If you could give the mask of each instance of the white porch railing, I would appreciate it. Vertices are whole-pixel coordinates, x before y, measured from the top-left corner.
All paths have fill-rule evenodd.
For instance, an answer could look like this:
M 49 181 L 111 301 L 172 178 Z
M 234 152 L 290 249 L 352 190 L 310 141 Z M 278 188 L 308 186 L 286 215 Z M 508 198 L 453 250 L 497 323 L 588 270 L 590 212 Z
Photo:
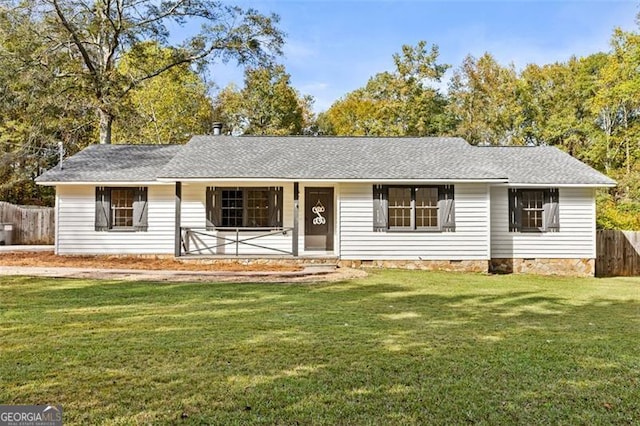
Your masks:
M 279 228 L 221 227 L 216 227 L 212 229 L 187 227 L 181 227 L 181 255 L 224 254 L 229 255 L 229 253 L 219 253 L 219 248 L 229 246 L 233 248 L 235 256 L 246 255 L 255 255 L 264 254 L 265 250 L 287 255 L 293 255 L 294 251 L 293 246 L 293 236 L 291 250 L 285 250 L 281 248 L 259 244 L 255 240 L 276 235 L 286 235 L 294 229 L 287 227 Z M 253 252 L 244 250 L 240 253 L 241 248 L 250 247 L 258 250 Z M 207 239 L 212 239 L 216 242 L 212 245 Z

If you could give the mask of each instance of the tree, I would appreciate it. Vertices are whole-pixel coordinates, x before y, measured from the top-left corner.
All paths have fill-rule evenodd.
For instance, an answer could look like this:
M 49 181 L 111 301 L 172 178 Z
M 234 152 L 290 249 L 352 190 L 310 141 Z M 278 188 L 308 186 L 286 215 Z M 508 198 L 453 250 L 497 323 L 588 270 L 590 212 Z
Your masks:
M 393 55 L 395 72 L 382 72 L 369 79 L 366 86 L 349 93 L 331 106 L 324 117 L 327 123 L 326 127 L 339 135 L 408 136 L 421 136 L 442 134 L 448 127 L 444 113 L 445 97 L 433 86 L 440 82 L 449 65 L 436 63 L 439 53 L 438 47 L 433 45 L 428 49 L 426 41 L 420 41 L 415 47 L 407 45 L 402 46 L 401 52 Z
M 600 71 L 609 56 L 601 52 L 584 58 L 571 58 L 566 62 L 540 66 L 533 64 L 528 65 L 521 74 L 522 86 L 520 101 L 525 113 L 524 137 L 527 144 L 558 146 L 574 156 L 589 161 L 589 153 L 591 142 L 597 132 L 594 115 L 589 108 L 589 104 L 594 95 Z
M 358 89 L 346 95 L 335 103 L 324 113 L 318 117 L 321 132 L 325 134 L 356 136 L 367 136 L 388 134 L 389 129 L 385 127 L 384 120 L 381 119 L 381 115 L 382 109 L 378 108 L 377 102 L 369 97 L 364 89 Z
M 43 0 L 36 2 L 28 0 L 7 0 L 15 11 L 29 14 L 41 24 L 38 36 L 45 44 L 47 52 L 62 52 L 72 59 L 55 70 L 57 77 L 64 78 L 68 85 L 81 88 L 90 98 L 99 118 L 99 138 L 101 143 L 110 143 L 113 122 L 118 113 L 127 94 L 147 80 L 151 80 L 173 68 L 186 64 L 203 64 L 218 59 L 224 61 L 234 59 L 243 64 L 268 63 L 274 55 L 281 53 L 283 35 L 275 26 L 279 18 L 275 15 L 265 16 L 252 9 L 245 10 L 212 0 L 169 0 L 160 2 L 155 0 Z M 183 25 L 194 20 L 202 23 L 200 31 L 173 46 L 170 42 L 170 25 Z M 151 60 L 149 50 L 144 47 L 143 41 L 153 41 L 170 53 L 162 63 Z M 135 67 L 124 73 L 119 70 L 118 64 L 124 52 L 136 57 Z M 33 61 L 45 66 L 42 61 Z
M 233 84 L 228 86 L 219 93 L 216 100 L 216 113 L 218 120 L 224 123 L 234 134 L 261 135 L 298 135 L 307 131 L 313 118 L 312 108 L 313 100 L 311 96 L 303 96 L 291 86 L 290 77 L 281 64 L 271 67 L 252 68 L 245 71 L 244 87 L 240 89 Z
M 602 136 L 598 142 L 601 148 L 600 154 L 603 158 L 605 170 L 610 171 L 614 168 L 624 165 L 627 175 L 631 172 L 633 159 L 638 151 L 638 146 L 632 147 L 640 130 L 640 75 L 638 71 L 640 67 L 640 34 L 620 30 L 616 28 L 611 41 L 613 51 L 608 57 L 608 61 L 601 69 L 595 95 L 591 101 L 592 110 L 596 115 L 596 123 L 602 131 Z
M 522 108 L 518 101 L 520 89 L 517 75 L 513 65 L 506 67 L 499 65 L 490 53 L 486 53 L 478 59 L 470 55 L 466 57 L 460 68 L 456 70 L 449 86 L 449 99 L 448 112 L 456 124 L 453 134 L 464 138 L 472 144 L 486 144 L 501 145 L 520 144 L 524 143 L 522 128 L 524 117 Z
M 59 160 L 58 143 L 63 142 L 66 152 L 73 154 L 83 147 L 95 130 L 91 121 L 86 119 L 86 115 L 91 112 L 89 102 L 82 94 L 55 77 L 53 70 L 59 69 L 67 59 L 60 51 L 49 51 L 39 36 L 42 31 L 41 24 L 32 20 L 30 15 L 24 11 L 9 11 L 0 7 L 0 115 L 0 199 L 17 204 L 53 204 L 53 192 L 52 188 L 37 186 L 33 181 L 42 171 L 55 165 Z M 34 63 L 35 56 L 39 62 Z
M 213 104 L 208 95 L 208 87 L 201 77 L 186 64 L 182 64 L 171 69 L 153 79 L 148 80 L 129 92 L 123 104 L 121 117 L 114 124 L 113 138 L 116 143 L 138 141 L 149 143 L 183 143 L 195 134 L 207 133 L 211 131 L 213 121 Z M 170 59 L 171 52 L 153 43 L 148 43 L 144 48 L 149 50 L 148 56 L 158 63 L 154 66 L 158 67 Z M 134 63 L 139 58 L 125 53 L 118 67 L 120 72 L 127 74 L 131 68 L 135 69 L 139 66 Z

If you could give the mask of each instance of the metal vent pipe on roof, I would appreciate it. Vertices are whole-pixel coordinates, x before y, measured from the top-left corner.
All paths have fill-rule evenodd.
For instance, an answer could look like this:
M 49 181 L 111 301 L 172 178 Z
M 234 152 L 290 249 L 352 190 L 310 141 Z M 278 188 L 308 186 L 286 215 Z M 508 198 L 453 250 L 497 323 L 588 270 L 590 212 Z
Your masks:
M 222 123 L 220 122 L 214 122 L 213 125 L 213 135 L 216 136 L 221 135 L 222 125 Z

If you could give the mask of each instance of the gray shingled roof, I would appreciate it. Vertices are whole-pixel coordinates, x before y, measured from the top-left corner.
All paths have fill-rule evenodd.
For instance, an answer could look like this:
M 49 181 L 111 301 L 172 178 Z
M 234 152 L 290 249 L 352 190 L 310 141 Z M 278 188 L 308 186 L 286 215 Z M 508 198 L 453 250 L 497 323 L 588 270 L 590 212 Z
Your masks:
M 147 182 L 156 180 L 159 170 L 173 158 L 183 146 L 179 145 L 92 145 L 80 152 L 64 160 L 62 171 L 57 167 L 50 169 L 35 180 L 39 183 L 56 182 Z
M 356 179 L 387 180 L 419 179 L 424 180 L 493 180 L 515 184 L 547 184 L 614 185 L 614 181 L 554 147 L 476 147 L 459 138 L 375 138 L 353 137 L 266 137 L 194 136 L 187 145 L 94 145 L 64 161 L 62 172 L 56 168 L 48 171 L 37 179 L 38 183 L 55 182 L 136 182 L 157 180 L 253 178 L 270 179 L 321 179 L 344 180 Z
M 477 150 L 461 138 L 403 138 L 267 137 L 195 136 L 160 173 L 161 178 L 256 178 L 279 179 L 440 179 L 472 180 L 505 178 L 504 173 L 495 170 L 479 161 L 472 161 Z
M 530 147 L 516 146 L 508 147 L 476 147 L 486 162 L 492 164 L 495 170 L 499 170 L 508 177 L 509 183 L 520 184 L 573 184 L 578 185 L 583 184 L 613 186 L 616 182 L 585 164 L 555 147 L 545 146 Z

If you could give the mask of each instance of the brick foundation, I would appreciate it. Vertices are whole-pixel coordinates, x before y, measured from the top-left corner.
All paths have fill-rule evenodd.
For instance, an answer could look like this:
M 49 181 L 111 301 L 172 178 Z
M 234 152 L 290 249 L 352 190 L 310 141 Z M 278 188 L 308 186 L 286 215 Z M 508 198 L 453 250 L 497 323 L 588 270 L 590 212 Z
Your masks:
M 340 267 L 359 268 L 386 268 L 399 269 L 420 270 L 443 271 L 472 272 L 479 272 L 484 273 L 488 272 L 488 265 L 486 260 L 340 260 L 338 263 Z
M 337 265 L 344 268 L 383 268 L 417 270 L 446 271 L 507 274 L 531 274 L 591 277 L 595 275 L 595 259 L 576 258 L 572 259 L 563 259 L 495 258 L 488 261 L 484 260 L 345 260 L 334 257 L 301 257 L 297 258 L 285 257 L 227 257 L 192 256 L 176 258 L 177 260 L 187 263 L 214 264 L 225 264 L 229 263 L 251 265 L 268 265 L 289 266 L 312 265 Z M 137 257 L 148 258 L 173 258 L 173 255 L 137 255 Z
M 594 276 L 595 270 L 595 259 L 587 259 L 583 258 L 571 259 L 563 259 L 559 258 L 551 259 L 494 258 L 489 261 L 489 271 L 493 273 L 505 273 L 528 274 L 575 276 L 581 276 L 585 277 Z

